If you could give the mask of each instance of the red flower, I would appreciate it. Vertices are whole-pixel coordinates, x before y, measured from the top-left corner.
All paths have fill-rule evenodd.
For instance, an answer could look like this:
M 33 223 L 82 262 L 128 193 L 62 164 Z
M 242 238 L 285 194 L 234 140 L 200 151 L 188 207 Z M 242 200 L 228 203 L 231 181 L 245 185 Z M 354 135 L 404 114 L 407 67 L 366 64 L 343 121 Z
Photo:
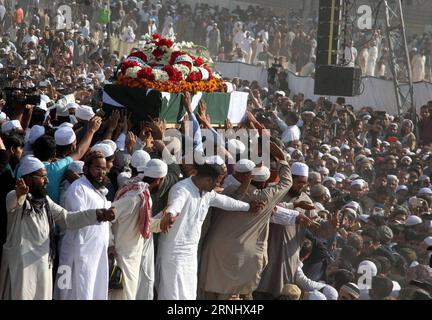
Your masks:
M 140 59 L 144 62 L 147 62 L 147 57 L 144 53 L 140 51 L 137 51 L 132 53 L 128 56 L 131 57 L 136 57 Z
M 140 65 L 135 61 L 126 61 L 122 63 L 122 65 L 121 69 L 123 73 L 125 73 L 127 69 L 138 66 Z
M 170 65 L 163 67 L 162 70 L 166 72 L 167 72 L 170 81 L 177 82 L 182 80 L 182 76 L 181 72 L 178 71 Z
M 137 73 L 139 79 L 145 79 L 153 81 L 155 78 L 155 77 L 152 71 L 152 68 L 144 68 Z
M 162 38 L 160 34 L 153 34 L 152 37 L 153 39 L 157 39 L 158 40 Z
M 160 39 L 158 45 L 161 46 L 168 46 L 166 47 L 171 48 L 173 45 L 174 44 L 173 41 L 172 41 L 168 39 Z
M 204 62 L 202 58 L 197 58 L 193 57 L 194 63 L 194 64 L 196 67 L 200 67 Z
M 160 60 L 161 58 L 165 53 L 166 52 L 162 50 L 158 48 L 153 51 L 153 55 L 155 56 L 156 60 Z
M 202 76 L 201 72 L 194 72 L 190 73 L 187 79 L 187 81 L 191 82 L 195 82 L 200 81 L 202 80 Z
M 182 55 L 185 55 L 185 53 L 181 51 L 176 51 L 172 53 L 170 58 L 169 63 L 170 65 L 174 65 L 177 58 Z

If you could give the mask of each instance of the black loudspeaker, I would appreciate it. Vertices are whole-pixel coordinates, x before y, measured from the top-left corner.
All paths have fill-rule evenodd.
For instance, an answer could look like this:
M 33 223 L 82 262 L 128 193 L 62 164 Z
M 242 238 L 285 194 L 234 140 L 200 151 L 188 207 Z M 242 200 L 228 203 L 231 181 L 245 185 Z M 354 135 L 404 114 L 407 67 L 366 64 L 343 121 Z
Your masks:
M 350 97 L 360 95 L 360 91 L 362 78 L 362 73 L 360 68 L 329 66 L 323 65 L 317 67 L 315 75 L 315 88 L 314 93 L 317 95 L 333 96 Z
M 336 65 L 339 46 L 340 23 L 342 22 L 342 12 L 343 0 L 319 0 L 319 18 L 317 34 L 317 44 L 316 65 Z

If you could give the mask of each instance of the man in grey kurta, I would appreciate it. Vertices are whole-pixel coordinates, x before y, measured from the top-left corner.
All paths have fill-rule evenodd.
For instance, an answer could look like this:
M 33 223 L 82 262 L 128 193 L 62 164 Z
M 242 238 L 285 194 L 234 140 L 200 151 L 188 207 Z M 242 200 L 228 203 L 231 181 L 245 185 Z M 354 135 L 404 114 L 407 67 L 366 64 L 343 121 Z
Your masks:
M 301 263 L 299 254 L 301 246 L 305 238 L 305 228 L 299 224 L 287 225 L 283 225 L 271 223 L 269 228 L 268 247 L 268 264 L 261 276 L 261 280 L 254 296 L 259 299 L 277 299 L 280 295 L 285 284 L 291 283 L 295 283 L 295 275 Z M 308 167 L 304 164 L 295 162 L 292 166 L 293 181 L 293 185 L 285 197 L 280 205 L 288 209 L 297 209 L 297 203 L 314 203 L 306 194 L 302 192 L 307 185 L 308 179 Z
M 213 213 L 210 229 L 205 239 L 200 274 L 200 287 L 205 293 L 206 299 L 227 299 L 231 296 L 240 294 L 250 296 L 259 284 L 260 276 L 267 263 L 267 243 L 269 223 L 274 208 L 284 197 L 292 185 L 291 171 L 288 163 L 282 158 L 279 162 L 279 174 L 280 180 L 276 185 L 258 188 L 250 184 L 244 195 L 238 199 L 246 202 L 259 201 L 266 203 L 265 207 L 256 215 L 242 213 L 232 214 L 219 209 Z M 234 192 L 227 195 L 235 198 L 239 197 L 236 193 L 241 183 L 231 176 L 226 179 L 230 181 L 226 189 Z M 264 176 L 265 181 L 269 178 Z
M 7 240 L 3 248 L 2 263 L 2 269 L 0 275 L 0 300 L 52 300 L 53 281 L 52 276 L 52 239 L 51 235 L 53 222 L 64 228 L 73 228 L 77 229 L 104 221 L 112 221 L 115 216 L 115 210 L 111 209 L 105 210 L 88 210 L 74 214 L 70 214 L 64 209 L 56 204 L 46 195 L 47 173 L 44 164 L 34 157 L 27 157 L 22 160 L 20 171 L 23 178 L 18 180 L 16 190 L 11 191 L 6 197 L 8 223 L 7 228 Z M 65 278 L 64 286 L 71 282 Z M 68 274 L 66 269 L 65 276 Z

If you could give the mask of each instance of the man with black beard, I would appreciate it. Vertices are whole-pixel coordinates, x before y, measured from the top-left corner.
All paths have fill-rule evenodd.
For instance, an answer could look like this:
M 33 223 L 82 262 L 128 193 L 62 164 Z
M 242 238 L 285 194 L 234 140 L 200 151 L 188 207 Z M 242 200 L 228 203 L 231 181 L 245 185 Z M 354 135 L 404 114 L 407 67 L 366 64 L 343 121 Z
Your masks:
M 0 300 L 52 300 L 52 268 L 55 254 L 54 227 L 55 223 L 64 228 L 75 229 L 97 224 L 104 221 L 112 221 L 115 217 L 115 209 L 93 209 L 71 214 L 56 204 L 48 197 L 46 188 L 48 183 L 47 172 L 43 163 L 35 157 L 27 156 L 21 161 L 18 173 L 19 179 L 14 190 L 8 194 L 6 200 L 8 224 L 7 229 L 7 240 L 3 248 L 3 253 L 2 257 L 3 267 L 0 274 Z M 65 284 L 70 279 L 64 279 Z
M 9 192 L 14 189 L 16 180 L 15 179 L 15 169 L 21 158 L 23 153 L 24 143 L 24 138 L 18 134 L 12 134 L 4 138 L 4 143 L 0 137 L 0 182 L 1 180 L 0 189 L 0 256 L 1 256 L 3 245 L 6 242 L 7 228 L 6 196 Z M 1 260 L 0 262 L 0 270 L 1 268 Z
M 56 299 L 65 300 L 106 300 L 108 297 L 108 257 L 107 252 L 109 243 L 110 225 L 107 223 L 91 226 L 75 231 L 67 230 L 61 240 L 60 256 L 59 266 L 70 266 L 72 275 L 71 282 L 71 286 L 67 288 L 61 287 L 57 282 L 54 295 Z M 69 188 L 66 194 L 65 201 L 65 208 L 71 211 L 87 210 L 97 208 L 109 208 L 112 204 L 105 198 L 108 191 L 105 187 L 107 171 L 107 166 L 105 156 L 101 151 L 95 151 L 88 154 L 86 158 L 83 170 L 85 175 L 74 182 Z M 57 278 L 61 278 L 61 274 L 57 273 Z

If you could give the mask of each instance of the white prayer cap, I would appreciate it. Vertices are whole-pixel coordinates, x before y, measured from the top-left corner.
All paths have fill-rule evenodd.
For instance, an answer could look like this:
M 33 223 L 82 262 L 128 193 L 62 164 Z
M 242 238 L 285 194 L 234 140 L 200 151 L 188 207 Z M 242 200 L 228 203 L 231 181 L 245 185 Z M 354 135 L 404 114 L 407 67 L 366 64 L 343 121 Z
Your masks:
M 427 237 L 422 241 L 429 247 L 431 247 L 432 245 L 432 236 L 427 236 L 429 237 Z
M 92 108 L 88 106 L 82 105 L 76 109 L 76 113 L 75 114 L 76 118 L 81 120 L 88 121 L 94 117 L 95 115 L 95 114 Z
M 328 158 L 329 159 L 330 159 L 337 163 L 338 164 L 339 164 L 339 160 L 334 156 L 333 155 L 329 155 Z
M 309 168 L 306 164 L 299 162 L 295 162 L 297 163 L 293 163 L 291 168 L 292 174 L 292 175 L 297 176 L 309 177 Z
M 104 156 L 106 158 L 112 157 L 114 154 L 114 152 L 111 146 L 107 144 L 103 143 L 101 143 L 94 145 L 91 149 L 92 152 L 100 151 Z
M 17 129 L 22 130 L 21 124 L 19 120 L 13 120 L 5 122 L 2 125 L 2 132 L 3 134 L 7 134 L 11 132 L 13 130 Z
M 349 145 L 345 144 L 342 144 L 340 149 L 343 150 L 350 150 L 351 149 Z
M 342 183 L 343 181 L 343 179 L 338 176 L 336 177 L 334 177 L 334 179 L 336 182 L 337 183 Z
M 370 156 L 372 154 L 370 149 L 368 148 L 364 148 L 364 151 L 366 156 Z
M 45 166 L 40 160 L 35 157 L 31 156 L 27 156 L 22 159 L 18 170 L 18 178 L 25 176 L 38 171 L 41 169 L 45 168 Z
M 306 300 L 327 300 L 327 299 L 324 294 L 319 291 L 315 290 L 313 291 L 308 293 L 308 299 Z
M 390 143 L 387 141 L 383 141 L 382 144 L 388 147 L 389 145 L 390 147 Z
M 277 91 L 276 90 L 275 95 L 280 95 L 284 97 L 286 96 L 285 92 L 283 91 Z
M 368 157 L 364 156 L 366 155 L 361 154 L 359 156 L 358 154 L 355 158 L 355 162 L 358 162 Z
M 59 127 L 56 131 L 54 136 L 55 138 L 56 145 L 61 146 L 67 146 L 71 144 L 75 141 L 76 141 L 76 137 L 75 133 L 73 129 L 67 126 L 62 126 L 64 127 Z
M 340 173 L 336 173 L 334 176 L 335 179 L 340 178 L 338 179 L 345 180 L 346 178 L 346 176 L 344 174 Z
M 68 167 L 68 171 L 74 172 L 78 174 L 83 174 L 84 161 L 73 161 Z
M 357 211 L 359 210 L 360 206 L 360 204 L 359 203 L 355 201 L 352 201 L 345 205 L 346 208 L 352 208 L 356 210 Z
M 340 152 L 341 151 L 339 147 L 335 146 L 336 147 L 332 147 L 330 150 L 330 152 L 334 152 L 335 151 Z
M 6 121 L 7 119 L 7 115 L 3 112 L 1 112 L 0 115 L 0 121 Z
M 104 140 L 99 143 L 104 144 L 106 144 L 110 146 L 110 147 L 113 151 L 113 153 L 115 153 L 117 149 L 117 145 L 114 141 L 110 140 Z
M 241 159 L 236 163 L 234 167 L 234 171 L 240 173 L 247 173 L 252 171 L 256 166 L 254 162 L 250 160 L 246 159 Z
M 147 164 L 151 159 L 151 157 L 146 151 L 142 150 L 138 150 L 134 152 L 131 159 L 131 166 L 135 168 L 137 171 L 138 172 L 144 172 L 144 170 Z
M 357 174 L 353 174 L 347 179 L 353 181 L 361 177 Z
M 372 273 L 371 274 L 372 276 L 376 276 L 377 274 L 377 269 L 376 265 L 373 262 L 368 260 L 363 260 L 359 265 L 357 272 L 359 274 L 363 274 L 365 269 Z
M 406 191 L 408 191 L 408 187 L 405 185 L 399 185 L 396 189 L 396 193 L 403 190 Z
M 260 166 L 262 167 L 256 167 L 253 171 L 253 173 L 252 180 L 258 182 L 265 182 L 269 179 L 271 174 L 269 169 L 266 167 L 264 166 Z
M 339 295 L 336 289 L 329 285 L 326 285 L 323 289 L 322 291 L 327 300 L 338 300 Z
M 126 171 L 125 172 L 121 172 L 117 177 L 117 183 L 119 188 L 123 188 L 127 181 L 131 179 L 131 173 Z
M 328 175 L 329 173 L 329 169 L 325 167 L 323 167 L 319 169 L 319 172 L 322 174 Z
M 220 166 L 223 166 L 225 163 L 223 159 L 220 156 L 216 155 L 214 156 L 206 157 L 205 159 L 205 163 L 208 164 L 216 164 Z
M 57 103 L 56 106 L 56 112 L 57 116 L 65 117 L 69 116 L 69 112 L 64 103 Z
M 337 182 L 335 178 L 331 177 L 327 177 L 323 180 L 322 184 L 323 182 L 323 184 L 327 182 L 332 182 L 334 184 L 338 183 Z
M 38 125 L 34 125 L 31 129 L 29 135 L 28 141 L 31 146 L 37 139 L 45 134 L 45 127 Z
M 66 107 L 68 110 L 71 109 L 75 109 L 75 110 L 79 108 L 79 104 L 75 103 L 68 103 L 66 106 Z
M 159 159 L 151 159 L 147 164 L 144 170 L 144 175 L 145 177 L 156 178 L 162 178 L 166 176 L 168 171 L 168 167 L 166 163 Z
M 362 188 L 364 187 L 364 184 L 362 179 L 358 179 L 351 182 L 351 187 L 358 187 L 358 186 Z
M 422 188 L 418 191 L 418 195 L 422 195 L 422 194 L 426 195 L 430 195 L 432 194 L 432 190 L 429 188 Z
M 393 175 L 387 175 L 387 180 L 389 180 L 398 181 L 398 180 L 397 176 Z
M 346 211 L 350 214 L 356 219 L 357 218 L 357 214 L 355 210 L 349 207 L 345 207 L 341 210 Z
M 320 149 L 326 149 L 328 153 L 329 150 L 330 152 L 331 146 L 327 144 L 322 144 L 320 147 Z
M 240 153 L 241 154 L 246 151 L 246 146 L 239 140 L 235 139 L 232 139 L 228 140 L 228 151 L 232 151 L 236 153 L 236 154 Z
M 407 226 L 413 226 L 421 224 L 423 222 L 421 218 L 417 216 L 413 215 L 410 215 L 406 221 L 405 224 Z

